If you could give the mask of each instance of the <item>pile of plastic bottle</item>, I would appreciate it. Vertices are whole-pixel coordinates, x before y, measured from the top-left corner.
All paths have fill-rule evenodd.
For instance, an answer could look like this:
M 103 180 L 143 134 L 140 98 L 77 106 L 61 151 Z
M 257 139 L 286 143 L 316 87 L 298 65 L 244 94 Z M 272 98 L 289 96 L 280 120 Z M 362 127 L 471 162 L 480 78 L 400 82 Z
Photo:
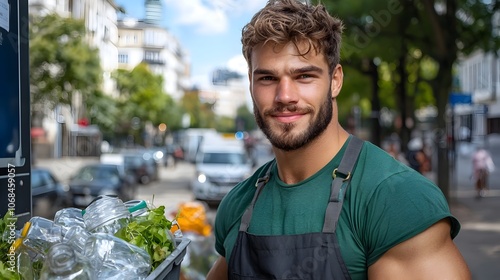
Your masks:
M 33 217 L 27 222 L 19 233 L 19 237 L 14 244 L 17 254 L 18 271 L 24 279 L 121 279 L 146 279 L 152 269 L 150 255 L 143 249 L 114 236 L 116 232 L 140 215 L 144 215 L 151 206 L 144 201 L 129 201 L 125 203 L 116 197 L 106 196 L 100 196 L 83 210 L 76 208 L 63 208 L 56 213 L 53 221 L 40 217 Z M 168 229 L 169 236 L 174 237 Z

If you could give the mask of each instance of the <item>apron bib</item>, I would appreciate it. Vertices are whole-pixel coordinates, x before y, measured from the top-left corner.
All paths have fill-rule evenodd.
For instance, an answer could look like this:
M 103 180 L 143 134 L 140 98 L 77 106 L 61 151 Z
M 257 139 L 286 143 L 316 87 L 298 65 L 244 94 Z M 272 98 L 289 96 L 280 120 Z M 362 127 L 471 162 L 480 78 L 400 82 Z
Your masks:
M 252 201 L 243 214 L 237 238 L 229 261 L 228 274 L 228 279 L 315 279 L 351 279 L 346 266 L 342 258 L 337 237 L 335 231 L 342 207 L 345 193 L 348 187 L 352 175 L 352 171 L 363 143 L 359 138 L 352 136 L 339 166 L 333 172 L 333 181 L 331 187 L 331 194 L 325 214 L 325 219 L 322 232 L 291 235 L 276 235 L 268 236 L 254 235 L 247 232 L 255 203 L 261 191 L 269 179 L 270 171 L 274 164 L 270 166 L 264 177 L 258 179 L 256 186 L 256 191 Z

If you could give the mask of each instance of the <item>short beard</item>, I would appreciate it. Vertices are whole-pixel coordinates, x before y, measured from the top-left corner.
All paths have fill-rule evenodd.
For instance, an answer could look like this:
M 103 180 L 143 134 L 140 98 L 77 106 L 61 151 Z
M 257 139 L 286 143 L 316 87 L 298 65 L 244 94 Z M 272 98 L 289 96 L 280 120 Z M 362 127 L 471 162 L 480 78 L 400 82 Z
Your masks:
M 265 122 L 264 117 L 257 107 L 254 101 L 254 115 L 258 126 L 266 136 L 274 147 L 286 151 L 291 151 L 299 149 L 307 145 L 324 132 L 331 121 L 333 114 L 331 89 L 329 90 L 317 114 L 310 122 L 308 128 L 304 131 L 293 134 L 293 130 L 296 126 L 294 123 L 280 124 L 278 128 L 273 131 L 269 124 Z M 292 112 L 298 110 L 296 105 L 292 105 L 288 106 L 279 106 L 263 114 L 268 115 L 272 112 L 287 110 Z M 309 113 L 315 113 L 310 109 L 306 107 L 305 111 Z

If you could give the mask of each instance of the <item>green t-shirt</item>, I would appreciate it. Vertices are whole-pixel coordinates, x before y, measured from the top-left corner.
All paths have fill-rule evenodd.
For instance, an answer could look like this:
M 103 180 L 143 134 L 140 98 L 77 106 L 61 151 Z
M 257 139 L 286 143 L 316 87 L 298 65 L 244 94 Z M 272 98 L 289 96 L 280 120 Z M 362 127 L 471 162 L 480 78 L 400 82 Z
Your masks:
M 422 175 L 401 163 L 373 144 L 366 141 L 359 156 L 349 189 L 347 191 L 336 231 L 342 256 L 353 279 L 367 279 L 367 268 L 392 247 L 416 235 L 443 218 L 450 217 L 452 222 L 451 237 L 455 237 L 460 229 L 459 223 L 450 213 L 446 199 L 439 188 Z M 347 141 L 337 155 L 325 166 L 314 175 L 297 184 L 286 184 L 278 178 L 276 164 L 272 167 L 270 180 L 265 186 L 257 200 L 248 232 L 257 235 L 288 235 L 322 231 L 327 203 L 330 195 L 333 170 L 339 165 L 347 145 Z M 251 177 L 237 185 L 228 193 L 219 206 L 215 222 L 216 250 L 229 261 L 239 228 L 241 216 L 252 199 L 256 189 L 255 184 L 258 178 L 263 176 L 268 168 L 274 162 L 269 162 L 257 170 Z

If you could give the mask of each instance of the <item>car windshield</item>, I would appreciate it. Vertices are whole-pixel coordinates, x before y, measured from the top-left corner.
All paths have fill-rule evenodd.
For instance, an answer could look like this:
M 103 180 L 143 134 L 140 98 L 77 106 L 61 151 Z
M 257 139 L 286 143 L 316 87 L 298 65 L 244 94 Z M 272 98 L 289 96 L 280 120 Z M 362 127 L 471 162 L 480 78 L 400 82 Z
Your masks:
M 41 175 L 41 171 L 33 171 L 31 175 L 31 184 L 32 188 L 37 188 L 42 186 L 43 184 Z
M 203 163 L 218 164 L 244 164 L 245 162 L 245 155 L 240 153 L 205 153 L 203 157 Z
M 144 161 L 142 157 L 140 156 L 127 156 L 124 158 L 124 162 L 125 166 L 130 167 L 138 167 L 142 166 Z
M 75 179 L 86 180 L 84 181 L 101 180 L 119 181 L 119 176 L 118 171 L 117 169 L 111 166 L 89 166 L 82 169 L 81 169 L 79 173 L 75 176 Z

